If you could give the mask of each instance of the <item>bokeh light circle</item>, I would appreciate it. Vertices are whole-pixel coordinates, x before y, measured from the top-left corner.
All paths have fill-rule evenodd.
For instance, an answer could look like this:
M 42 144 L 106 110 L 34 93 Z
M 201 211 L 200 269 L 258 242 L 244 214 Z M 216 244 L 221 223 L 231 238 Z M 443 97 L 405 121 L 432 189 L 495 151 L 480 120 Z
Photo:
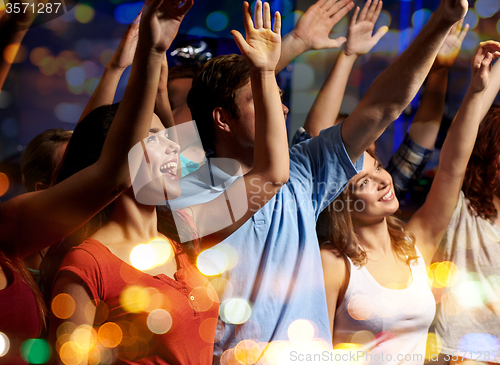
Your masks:
M 302 319 L 298 319 L 291 323 L 288 329 L 288 335 L 289 339 L 293 342 L 307 342 L 313 339 L 315 334 L 315 330 L 312 324 L 308 320 Z
M 40 339 L 27 339 L 21 346 L 21 355 L 25 361 L 31 364 L 44 364 L 50 359 L 51 355 L 51 347 L 46 340 Z
M 131 252 L 130 257 L 130 261 L 133 267 L 139 270 L 147 270 L 153 268 L 157 259 L 156 254 L 155 248 L 147 244 L 138 244 Z
M 172 325 L 172 318 L 170 314 L 166 310 L 162 309 L 158 309 L 153 311 L 148 315 L 147 320 L 147 325 L 151 332 L 158 334 L 163 334 L 169 331 Z
M 65 293 L 61 293 L 54 297 L 51 304 L 52 313 L 58 318 L 62 319 L 66 319 L 72 316 L 75 310 L 75 301 L 70 295 Z
M 206 24 L 209 29 L 216 32 L 224 30 L 227 26 L 229 21 L 228 17 L 226 13 L 222 11 L 216 11 L 209 14 L 206 19 Z
M 250 318 L 251 314 L 251 309 L 250 305 L 246 300 L 238 298 L 233 298 L 227 300 L 223 302 L 220 308 L 220 315 L 224 322 L 234 324 L 240 324 L 246 322 Z
M 2 357 L 5 355 L 6 355 L 10 348 L 10 343 L 9 339 L 4 333 L 0 332 L 0 357 Z
M 104 346 L 108 348 L 113 348 L 119 345 L 123 337 L 123 333 L 120 327 L 115 323 L 111 322 L 107 322 L 100 327 L 98 331 L 98 339 L 100 343 Z

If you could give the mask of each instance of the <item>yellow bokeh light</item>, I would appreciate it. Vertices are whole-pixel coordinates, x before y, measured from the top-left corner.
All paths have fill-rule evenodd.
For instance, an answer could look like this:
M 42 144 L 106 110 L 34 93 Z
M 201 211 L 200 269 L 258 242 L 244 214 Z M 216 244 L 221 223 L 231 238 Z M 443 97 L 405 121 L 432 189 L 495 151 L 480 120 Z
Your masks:
M 88 365 L 100 365 L 101 363 L 101 352 L 99 347 L 97 346 L 95 346 L 88 354 L 88 356 L 87 361 Z
M 8 191 L 10 186 L 10 182 L 8 176 L 5 174 L 1 172 L 0 173 L 0 196 L 2 196 Z
M 288 329 L 288 335 L 289 339 L 293 342 L 305 342 L 310 341 L 314 338 L 315 330 L 312 324 L 308 320 L 302 319 L 298 319 L 291 323 Z
M 119 345 L 123 337 L 122 329 L 115 323 L 111 322 L 107 322 L 100 327 L 98 331 L 98 339 L 100 343 L 104 346 L 108 348 L 113 348 Z
M 425 352 L 431 356 L 435 353 L 437 357 L 437 353 L 441 352 L 442 346 L 442 341 L 440 337 L 436 334 L 432 332 L 427 333 L 429 334 L 423 336 L 421 340 L 426 342 L 426 350 Z
M 75 310 L 75 301 L 70 295 L 65 293 L 61 293 L 54 297 L 51 304 L 51 308 L 54 315 L 58 318 L 62 319 L 66 319 L 72 316 Z
M 75 13 L 75 17 L 77 21 L 84 24 L 88 23 L 93 19 L 95 15 L 95 11 L 94 10 L 91 6 L 84 4 L 79 4 L 76 9 Z
M 14 43 L 9 45 L 4 49 L 3 55 L 4 59 L 7 63 L 20 63 L 27 59 L 27 51 L 26 47 L 25 47 L 20 44 Z
M 220 362 L 221 365 L 241 365 L 242 363 L 237 360 L 234 353 L 235 352 L 234 348 L 230 349 L 229 349 L 224 352 L 221 357 Z
M 58 68 L 58 65 L 56 60 L 53 56 L 49 55 L 41 59 L 40 62 L 39 66 L 41 73 L 47 76 L 49 76 L 53 75 L 57 72 Z
M 71 336 L 71 340 L 70 342 L 77 346 L 81 351 L 85 352 L 89 352 L 97 343 L 97 334 L 93 327 L 89 325 L 80 325 L 76 329 Z
M 251 314 L 251 309 L 250 305 L 246 300 L 237 298 L 233 298 L 227 300 L 223 302 L 220 308 L 220 313 L 221 317 L 226 323 L 239 324 L 246 322 L 250 318 Z
M 163 334 L 169 331 L 172 325 L 172 318 L 170 314 L 166 310 L 162 309 L 158 309 L 153 311 L 148 315 L 147 320 L 147 325 L 151 332 L 158 334 Z
M 78 349 L 80 348 L 70 341 L 64 343 L 59 350 L 59 356 L 62 362 L 66 365 L 76 365 L 81 363 L 84 357 L 84 353 Z
M 120 298 L 120 302 L 124 309 L 131 313 L 137 313 L 142 312 L 147 310 L 150 302 L 149 293 L 147 289 L 139 286 L 129 286 L 121 293 Z
M 248 365 L 253 364 L 258 361 L 258 360 L 261 355 L 261 350 L 258 344 L 251 340 L 243 340 L 238 343 L 234 349 L 234 355 L 237 361 L 241 362 L 240 363 Z
M 222 243 L 216 246 L 219 251 L 224 253 L 226 258 L 227 258 L 228 263 L 227 265 L 226 270 L 230 270 L 236 266 L 239 260 L 239 255 L 236 249 L 231 245 L 227 243 Z
M 216 247 L 201 252 L 197 259 L 197 267 L 201 273 L 207 276 L 214 276 L 219 275 L 223 272 L 228 268 L 228 258 L 225 252 L 220 250 Z
M 155 248 L 147 244 L 139 244 L 131 251 L 130 256 L 130 261 L 133 267 L 139 270 L 147 270 L 151 269 L 155 267 L 156 257 L 156 253 Z
M 443 288 L 443 286 L 436 280 L 435 273 L 437 266 L 441 263 L 439 262 L 434 262 L 436 263 L 432 263 L 427 269 L 428 284 L 434 288 L 440 289 L 438 288 Z
M 350 315 L 353 319 L 360 320 L 364 320 L 368 319 L 372 316 L 373 312 L 373 307 L 372 300 L 368 296 L 364 295 L 357 295 L 352 298 L 349 302 L 347 308 Z
M 458 279 L 458 275 L 459 271 L 457 266 L 454 263 L 447 261 L 438 264 L 435 269 L 434 274 L 435 281 L 437 281 L 441 286 L 445 287 L 449 287 L 455 284 Z
M 10 343 L 9 339 L 4 333 L 0 332 L 0 357 L 3 357 L 9 351 L 10 347 Z
M 160 238 L 155 238 L 147 244 L 152 247 L 155 251 L 155 256 L 156 260 L 155 261 L 154 266 L 158 266 L 162 265 L 174 257 L 173 250 L 171 244 L 167 240 Z

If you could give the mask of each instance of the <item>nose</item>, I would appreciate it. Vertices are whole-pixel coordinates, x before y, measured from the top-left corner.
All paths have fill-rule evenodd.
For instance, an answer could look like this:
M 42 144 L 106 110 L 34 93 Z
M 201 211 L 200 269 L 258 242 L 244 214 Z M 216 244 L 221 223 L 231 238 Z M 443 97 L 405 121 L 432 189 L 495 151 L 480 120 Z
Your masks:
M 179 153 L 180 149 L 180 148 L 179 144 L 165 137 L 166 138 L 162 139 L 162 145 L 163 145 L 165 149 L 164 153 L 166 154 L 170 154 L 175 153 L 175 154 Z
M 283 111 L 285 120 L 286 120 L 287 116 L 287 115 L 289 111 L 288 107 L 284 104 L 282 104 Z
M 385 188 L 391 184 L 392 183 L 392 179 L 390 174 L 385 170 L 381 170 L 378 175 L 377 178 L 379 185 L 379 190 L 381 190 Z

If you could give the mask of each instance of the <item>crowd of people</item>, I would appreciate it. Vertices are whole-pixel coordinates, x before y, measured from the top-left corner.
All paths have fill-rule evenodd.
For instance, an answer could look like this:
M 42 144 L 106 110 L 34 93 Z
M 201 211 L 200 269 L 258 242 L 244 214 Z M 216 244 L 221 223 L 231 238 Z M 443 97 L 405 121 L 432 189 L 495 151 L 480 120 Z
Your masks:
M 194 6 L 193 0 L 147 0 L 137 18 L 130 24 L 73 131 L 51 129 L 34 138 L 26 148 L 20 165 L 27 192 L 0 204 L 0 364 L 30 363 L 28 341 L 40 337 L 49 348 L 46 358 L 35 363 L 74 364 L 277 364 L 300 363 L 417 364 L 434 361 L 451 364 L 500 363 L 500 231 L 500 108 L 492 105 L 500 87 L 500 43 L 492 40 L 480 43 L 471 61 L 471 81 L 444 141 L 436 174 L 426 200 L 405 223 L 396 217 L 400 199 L 413 187 L 433 151 L 443 115 L 449 73 L 469 28 L 464 22 L 468 0 L 443 0 L 411 44 L 378 76 L 350 115 L 339 114 L 350 73 L 357 58 L 369 52 L 388 31 L 388 27 L 374 28 L 383 6 L 382 0 L 368 0 L 360 9 L 350 0 L 318 0 L 301 16 L 292 32 L 282 37 L 280 13 L 272 14 L 269 3 L 257 0 L 254 9 L 243 2 L 244 35 L 231 31 L 241 53 L 214 57 L 203 65 L 169 68 L 166 55 L 186 14 Z M 303 125 L 288 147 L 286 124 L 287 111 L 275 76 L 304 51 L 342 48 Z M 424 95 L 405 139 L 384 170 L 376 154 L 375 141 L 412 101 L 426 79 Z M 21 12 L 0 17 L 0 54 L 11 45 L 20 43 L 35 18 Z M 329 38 L 330 30 L 352 10 L 347 37 Z M 122 101 L 113 104 L 117 86 L 125 68 L 132 66 Z M 440 293 L 432 293 L 429 274 L 445 277 Z M 11 64 L 0 57 L 0 91 Z M 224 268 L 210 274 L 205 270 L 207 259 L 213 267 L 226 260 Z

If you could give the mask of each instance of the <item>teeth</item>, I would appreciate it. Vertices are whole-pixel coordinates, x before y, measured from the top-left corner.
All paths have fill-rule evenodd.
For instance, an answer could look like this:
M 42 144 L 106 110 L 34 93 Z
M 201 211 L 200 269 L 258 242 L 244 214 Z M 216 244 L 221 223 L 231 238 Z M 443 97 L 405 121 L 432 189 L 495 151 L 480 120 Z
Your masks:
M 177 167 L 177 163 L 175 162 L 171 162 L 164 164 L 160 166 L 160 171 L 175 170 Z
M 381 200 L 385 200 L 389 198 L 389 196 L 390 198 L 392 194 L 392 190 L 391 190 L 381 198 Z

